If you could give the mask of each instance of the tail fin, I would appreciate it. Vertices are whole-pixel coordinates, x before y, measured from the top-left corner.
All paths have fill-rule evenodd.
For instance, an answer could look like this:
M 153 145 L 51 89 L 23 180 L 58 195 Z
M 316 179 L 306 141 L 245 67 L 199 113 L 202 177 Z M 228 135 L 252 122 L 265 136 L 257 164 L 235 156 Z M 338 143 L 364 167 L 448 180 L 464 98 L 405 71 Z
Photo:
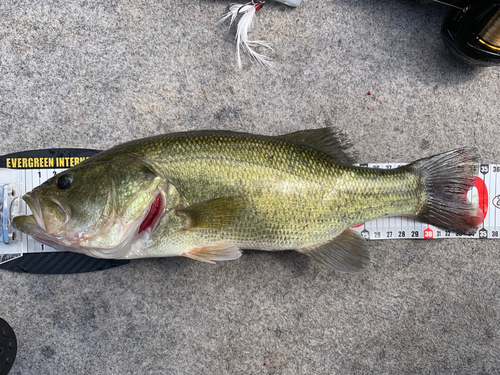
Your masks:
M 416 217 L 420 221 L 440 227 L 446 230 L 452 230 L 464 234 L 470 235 L 475 233 L 479 224 L 484 220 L 482 210 L 468 201 L 467 196 L 468 191 L 473 187 L 478 170 L 478 155 L 476 149 L 461 148 L 414 162 L 407 166 L 420 175 L 425 195 L 424 202 Z

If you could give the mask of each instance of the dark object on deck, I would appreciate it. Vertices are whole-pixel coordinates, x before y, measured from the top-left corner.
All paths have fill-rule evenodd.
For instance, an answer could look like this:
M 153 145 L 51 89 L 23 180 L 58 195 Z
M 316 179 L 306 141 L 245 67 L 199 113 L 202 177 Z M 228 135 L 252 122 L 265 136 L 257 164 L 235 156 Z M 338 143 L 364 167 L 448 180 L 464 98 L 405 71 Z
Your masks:
M 477 66 L 495 66 L 500 64 L 500 1 L 496 0 L 456 0 L 450 5 L 450 9 L 443 23 L 441 31 L 442 36 L 445 43 L 452 51 L 458 57 L 469 64 Z
M 4 320 L 0 317 L 0 375 L 7 375 L 12 367 L 16 357 L 17 349 L 17 340 L 14 332 L 11 326 Z

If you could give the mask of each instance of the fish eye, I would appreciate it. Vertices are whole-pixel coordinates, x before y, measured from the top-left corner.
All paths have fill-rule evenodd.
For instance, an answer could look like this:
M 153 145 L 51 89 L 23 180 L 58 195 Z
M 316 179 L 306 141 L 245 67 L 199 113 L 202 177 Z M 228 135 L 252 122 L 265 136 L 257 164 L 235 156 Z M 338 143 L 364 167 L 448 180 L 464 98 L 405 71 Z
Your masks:
M 71 174 L 63 174 L 65 175 L 61 175 L 57 180 L 56 184 L 59 189 L 62 190 L 66 189 L 70 187 L 73 181 L 73 175 Z

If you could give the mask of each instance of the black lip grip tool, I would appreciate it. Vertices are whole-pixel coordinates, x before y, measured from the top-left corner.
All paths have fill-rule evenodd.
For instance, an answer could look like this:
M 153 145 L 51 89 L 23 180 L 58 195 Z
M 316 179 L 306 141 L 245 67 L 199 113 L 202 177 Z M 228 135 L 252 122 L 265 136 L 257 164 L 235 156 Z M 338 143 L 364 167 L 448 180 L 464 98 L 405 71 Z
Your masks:
M 7 375 L 11 369 L 15 359 L 17 351 L 17 340 L 14 332 L 11 326 L 4 320 L 0 317 L 0 375 Z
M 456 0 L 445 4 L 451 7 L 442 25 L 441 34 L 445 43 L 451 50 L 458 57 L 469 64 L 477 66 L 494 66 L 500 64 L 500 0 Z M 445 3 L 444 1 L 437 1 L 435 2 Z

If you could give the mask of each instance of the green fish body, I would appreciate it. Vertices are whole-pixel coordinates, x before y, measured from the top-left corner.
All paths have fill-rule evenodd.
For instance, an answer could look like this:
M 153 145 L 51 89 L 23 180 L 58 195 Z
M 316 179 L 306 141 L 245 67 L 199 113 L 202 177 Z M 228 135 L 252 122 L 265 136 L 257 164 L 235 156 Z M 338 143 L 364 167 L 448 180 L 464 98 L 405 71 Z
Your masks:
M 379 217 L 390 215 L 404 215 L 467 234 L 475 233 L 479 216 L 478 209 L 467 201 L 466 195 L 473 183 L 478 161 L 475 151 L 468 149 L 460 149 L 421 160 L 393 170 L 372 169 L 353 166 L 343 136 L 328 129 L 315 129 L 279 136 L 264 136 L 224 131 L 203 131 L 168 134 L 129 142 L 105 151 L 54 177 L 24 196 L 35 216 L 15 217 L 14 225 L 43 242 L 60 249 L 78 251 L 95 257 L 128 259 L 150 257 L 184 256 L 203 261 L 212 261 L 236 259 L 241 255 L 240 249 L 279 250 L 298 250 L 341 272 L 358 272 L 367 266 L 369 257 L 364 239 L 349 227 Z

